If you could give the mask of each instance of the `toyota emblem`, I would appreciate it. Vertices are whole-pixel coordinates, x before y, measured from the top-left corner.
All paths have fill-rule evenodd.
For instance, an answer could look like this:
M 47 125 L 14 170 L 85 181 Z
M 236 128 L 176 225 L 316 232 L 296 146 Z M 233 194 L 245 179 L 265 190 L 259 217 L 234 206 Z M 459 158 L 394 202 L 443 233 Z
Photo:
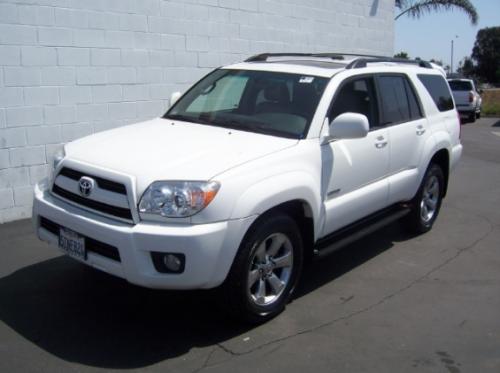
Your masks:
M 79 188 L 80 194 L 84 197 L 89 197 L 95 185 L 95 180 L 89 177 L 84 176 L 80 178 L 79 183 Z

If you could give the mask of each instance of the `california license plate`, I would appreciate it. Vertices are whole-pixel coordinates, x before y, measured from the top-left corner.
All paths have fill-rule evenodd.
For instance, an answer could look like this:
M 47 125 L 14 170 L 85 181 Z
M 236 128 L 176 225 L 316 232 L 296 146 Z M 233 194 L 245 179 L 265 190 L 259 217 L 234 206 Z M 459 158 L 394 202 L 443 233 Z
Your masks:
M 59 247 L 64 251 L 70 256 L 80 260 L 86 260 L 85 238 L 73 231 L 66 228 L 61 227 L 59 233 Z

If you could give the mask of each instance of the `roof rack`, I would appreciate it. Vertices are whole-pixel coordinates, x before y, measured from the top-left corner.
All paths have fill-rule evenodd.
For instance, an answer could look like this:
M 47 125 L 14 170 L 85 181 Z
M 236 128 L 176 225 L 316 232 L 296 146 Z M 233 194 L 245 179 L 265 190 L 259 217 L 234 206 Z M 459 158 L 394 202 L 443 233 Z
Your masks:
M 244 62 L 266 62 L 269 58 L 276 57 L 283 57 L 316 58 L 331 59 L 331 62 L 345 60 L 344 56 L 357 57 L 347 64 L 346 69 L 364 68 L 369 63 L 392 62 L 393 63 L 410 64 L 417 65 L 424 68 L 434 68 L 429 62 L 422 60 L 411 60 L 375 55 L 354 54 L 346 53 L 263 53 L 248 58 Z
M 433 66 L 429 62 L 421 60 L 412 60 L 402 59 L 387 57 L 379 57 L 375 58 L 359 58 L 354 60 L 346 66 L 346 69 L 350 69 L 361 68 L 367 67 L 367 63 L 371 63 L 388 62 L 404 64 L 411 64 L 416 65 L 420 67 L 433 69 Z
M 299 57 L 320 58 L 328 58 L 334 60 L 344 60 L 343 54 L 337 53 L 263 53 L 257 55 L 251 56 L 243 62 L 267 62 L 268 58 L 275 57 Z

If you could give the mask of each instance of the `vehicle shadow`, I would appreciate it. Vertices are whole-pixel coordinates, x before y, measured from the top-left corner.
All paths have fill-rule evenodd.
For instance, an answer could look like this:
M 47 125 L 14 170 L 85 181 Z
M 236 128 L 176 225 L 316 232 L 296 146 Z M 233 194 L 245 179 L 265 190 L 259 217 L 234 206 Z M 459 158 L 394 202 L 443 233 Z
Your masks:
M 493 125 L 492 123 L 492 127 L 500 127 L 500 120 L 496 121 Z
M 228 319 L 215 291 L 199 291 L 183 292 L 151 290 L 131 285 L 124 281 L 84 266 L 66 257 L 62 256 L 26 267 L 0 279 L 0 319 L 16 332 L 42 349 L 64 360 L 101 368 L 129 369 L 145 367 L 158 362 L 183 355 L 195 347 L 204 347 L 223 342 L 247 332 L 251 327 Z M 395 242 L 410 239 L 396 223 L 319 261 L 314 261 L 307 266 L 295 297 L 299 298 L 313 291 L 392 247 Z

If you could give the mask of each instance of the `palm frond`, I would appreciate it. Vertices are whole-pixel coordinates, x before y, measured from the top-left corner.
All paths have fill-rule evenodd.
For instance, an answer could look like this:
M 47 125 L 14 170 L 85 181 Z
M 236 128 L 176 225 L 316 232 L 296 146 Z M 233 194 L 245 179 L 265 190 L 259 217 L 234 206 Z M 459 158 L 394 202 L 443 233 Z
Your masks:
M 403 9 L 408 8 L 407 3 L 409 2 L 406 0 L 395 0 L 395 6 L 400 9 Z
M 405 14 L 414 18 L 418 18 L 427 13 L 444 10 L 452 10 L 456 9 L 464 12 L 469 18 L 472 24 L 476 25 L 479 17 L 476 9 L 469 0 L 424 0 L 413 2 L 402 0 L 396 1 L 396 6 L 400 5 L 404 10 L 394 19 L 397 19 Z

